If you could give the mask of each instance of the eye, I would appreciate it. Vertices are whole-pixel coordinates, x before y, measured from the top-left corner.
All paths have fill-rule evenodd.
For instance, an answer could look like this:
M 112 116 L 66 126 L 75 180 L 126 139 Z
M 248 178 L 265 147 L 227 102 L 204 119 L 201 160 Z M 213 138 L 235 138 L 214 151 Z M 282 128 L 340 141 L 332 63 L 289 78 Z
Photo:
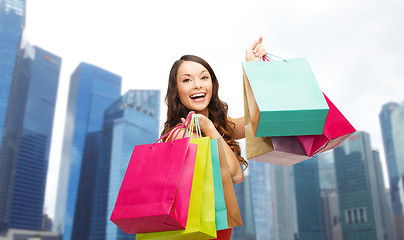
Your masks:
M 183 82 L 189 82 L 191 80 L 188 78 L 184 79 L 183 78 Z
M 205 80 L 210 78 L 207 76 L 203 76 L 202 79 Z

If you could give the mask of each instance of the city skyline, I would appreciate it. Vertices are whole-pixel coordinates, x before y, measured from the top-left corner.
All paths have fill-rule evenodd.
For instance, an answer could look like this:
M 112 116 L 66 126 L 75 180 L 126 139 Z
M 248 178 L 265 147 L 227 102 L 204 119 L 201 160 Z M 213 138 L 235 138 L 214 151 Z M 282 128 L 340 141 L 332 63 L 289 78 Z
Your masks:
M 239 117 L 243 115 L 242 103 L 241 66 L 246 48 L 261 35 L 264 37 L 264 46 L 271 52 L 286 58 L 306 56 L 311 64 L 318 81 L 322 88 L 356 129 L 370 132 L 374 147 L 383 152 L 378 116 L 382 105 L 390 101 L 401 102 L 403 98 L 400 89 L 404 89 L 403 74 L 399 64 L 403 51 L 401 44 L 403 37 L 397 33 L 403 22 L 401 13 L 404 8 L 404 3 L 392 0 L 381 3 L 377 2 L 360 1 L 353 3 L 332 1 L 328 2 L 310 1 L 303 3 L 298 1 L 272 2 L 256 1 L 251 3 L 231 2 L 232 11 L 228 11 L 228 2 L 209 2 L 199 5 L 183 1 L 172 7 L 172 3 L 158 2 L 137 4 L 133 3 L 116 2 L 112 5 L 109 1 L 97 1 L 97 8 L 93 8 L 94 1 L 85 2 L 73 1 L 58 3 L 50 1 L 35 1 L 28 0 L 27 5 L 26 34 L 31 43 L 45 48 L 63 58 L 63 62 L 56 111 L 55 124 L 49 169 L 46 208 L 48 213 L 53 217 L 56 185 L 51 183 L 57 182 L 67 98 L 68 80 L 74 69 L 83 60 L 123 76 L 122 93 L 129 89 L 160 89 L 164 98 L 169 69 L 172 63 L 183 54 L 189 53 L 201 56 L 211 64 L 220 82 L 220 97 L 229 104 L 229 114 L 233 117 Z M 161 103 L 161 120 L 165 118 L 165 105 Z M 270 13 L 257 13 L 257 5 L 261 9 L 268 9 Z M 181 21 L 190 17 L 193 21 Z M 156 3 L 162 10 L 155 8 Z M 382 160 L 384 166 L 384 154 Z

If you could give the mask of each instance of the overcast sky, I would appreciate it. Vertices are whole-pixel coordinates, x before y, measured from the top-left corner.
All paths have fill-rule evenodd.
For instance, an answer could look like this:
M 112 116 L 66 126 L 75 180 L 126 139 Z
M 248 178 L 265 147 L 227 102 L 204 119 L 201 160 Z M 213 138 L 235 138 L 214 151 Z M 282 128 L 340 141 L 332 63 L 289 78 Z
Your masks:
M 54 211 L 68 89 L 71 74 L 81 61 L 93 64 L 122 76 L 122 94 L 131 89 L 160 89 L 164 99 L 169 71 L 173 62 L 184 54 L 199 55 L 211 64 L 220 82 L 219 97 L 229 104 L 230 117 L 243 116 L 242 77 L 241 63 L 244 59 L 245 49 L 262 34 L 264 39 L 263 44 L 269 52 L 284 58 L 306 57 L 323 91 L 356 128 L 370 133 L 372 145 L 379 150 L 384 163 L 384 155 L 378 116 L 382 105 L 390 101 L 400 102 L 404 100 L 404 0 L 284 0 L 230 1 L 216 0 L 194 1 L 190 0 L 178 1 L 82 0 L 27 0 L 26 37 L 30 43 L 62 57 L 62 65 L 55 117 L 45 204 L 46 212 L 53 218 Z M 164 118 L 166 109 L 163 104 L 162 114 Z

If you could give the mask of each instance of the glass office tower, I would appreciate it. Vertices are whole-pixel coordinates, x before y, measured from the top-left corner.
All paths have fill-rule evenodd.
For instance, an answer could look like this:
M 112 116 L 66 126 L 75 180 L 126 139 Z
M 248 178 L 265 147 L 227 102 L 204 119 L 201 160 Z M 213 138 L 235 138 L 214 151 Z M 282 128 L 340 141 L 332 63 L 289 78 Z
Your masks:
M 338 192 L 335 172 L 334 155 L 332 150 L 320 154 L 313 157 L 318 161 L 321 195 L 323 207 L 323 211 L 325 238 L 327 240 L 342 240 L 342 233 L 340 221 L 339 205 L 338 200 Z
M 6 116 L 13 75 L 16 59 L 24 26 L 25 16 L 25 0 L 0 0 L 0 165 L 2 166 L 0 169 L 0 234 L 8 229 L 9 217 L 10 210 L 12 185 L 10 183 L 11 179 L 9 175 L 13 166 L 10 161 L 6 161 L 4 150 L 2 148 L 3 135 Z
M 375 150 L 372 150 L 372 154 L 374 162 L 376 174 L 375 173 L 376 179 L 379 199 L 379 203 L 381 212 L 383 232 L 383 239 L 387 240 L 391 240 L 395 239 L 394 234 L 393 218 L 391 205 L 387 198 L 388 194 L 385 184 L 383 171 L 380 159 L 379 151 Z
M 29 66 L 16 64 L 16 72 L 24 72 L 27 67 L 29 68 L 28 90 L 24 108 L 22 126 L 19 143 L 17 164 L 16 165 L 15 178 L 10 219 L 10 227 L 17 228 L 35 230 L 41 230 L 44 199 L 48 166 L 54 116 L 61 63 L 61 58 L 53 54 L 38 47 L 32 47 L 27 45 L 24 50 L 33 54 L 33 58 L 29 60 Z M 19 90 L 16 97 L 21 98 Z M 28 53 L 24 57 L 30 57 Z
M 10 201 L 7 205 L 8 221 L 8 227 L 31 230 L 41 230 L 45 190 L 54 115 L 61 62 L 61 58 L 38 47 L 33 47 L 25 42 L 18 54 L 11 88 L 3 134 L 1 162 L 5 163 L 6 169 L 11 171 L 1 173 L 6 175 L 9 190 L 6 196 Z
M 392 113 L 391 116 L 392 131 L 394 146 L 395 154 L 397 163 L 397 167 L 399 172 L 399 176 L 403 182 L 404 177 L 404 123 L 404 102 L 403 100 Z
M 334 154 L 338 191 L 338 195 L 341 220 L 341 225 L 343 233 L 343 240 L 349 240 L 358 239 L 379 240 L 383 239 L 383 231 L 380 205 L 380 201 L 378 193 L 377 180 L 378 178 L 372 154 L 369 134 L 364 132 L 358 131 L 334 150 Z
M 296 201 L 296 205 L 298 224 L 298 240 L 325 239 L 325 234 L 323 220 L 323 210 L 320 191 L 318 163 L 317 158 L 312 158 L 294 165 L 293 166 Z
M 271 185 L 272 185 L 271 180 L 272 179 L 271 172 L 271 165 L 267 163 L 260 162 L 254 161 L 249 161 L 249 166 L 248 166 L 250 181 L 251 179 L 251 190 L 253 206 L 254 221 L 255 225 L 256 239 L 259 240 L 274 240 L 274 225 L 273 218 L 274 214 L 272 197 L 273 197 Z
M 274 205 L 273 207 L 274 213 L 274 232 L 275 236 L 274 239 L 279 240 L 284 240 L 297 239 L 298 225 L 297 219 L 296 200 L 293 166 L 286 167 L 277 165 L 271 165 L 271 169 L 272 183 L 271 187 L 272 189 L 272 197 Z
M 398 161 L 396 155 L 394 136 L 395 132 L 393 130 L 392 115 L 395 111 L 399 104 L 394 102 L 390 102 L 383 105 L 379 117 L 382 134 L 384 150 L 386 162 L 389 178 L 390 192 L 390 196 L 393 214 L 395 234 L 396 234 L 396 239 L 404 239 L 404 221 L 403 208 L 402 201 L 404 201 L 401 196 L 404 194 L 403 189 L 399 187 L 402 183 L 401 178 L 399 174 Z M 402 121 L 401 123 L 395 123 L 396 126 L 403 125 Z
M 126 234 L 115 225 L 110 219 L 120 187 L 135 145 L 148 144 L 152 143 L 159 138 L 160 102 L 160 90 L 130 90 L 106 109 L 104 114 L 102 149 L 100 153 L 100 159 L 97 168 L 97 175 L 91 227 L 90 239 L 99 240 L 105 239 L 110 240 L 134 239 L 134 235 L 130 235 Z
M 115 74 L 93 65 L 81 62 L 71 77 L 68 101 L 62 152 L 55 215 L 54 230 L 62 234 L 64 239 L 73 239 L 73 227 L 77 236 L 85 236 L 88 232 L 90 226 L 89 215 L 78 210 L 91 203 L 93 198 L 92 194 L 85 195 L 79 194 L 87 189 L 93 189 L 95 182 L 95 176 L 91 171 L 96 167 L 92 165 L 97 157 L 87 157 L 97 153 L 97 148 L 100 138 L 98 132 L 102 129 L 104 110 L 120 96 L 121 86 L 121 77 Z M 86 186 L 79 185 L 85 182 Z
M 244 172 L 245 173 L 245 177 L 243 182 L 238 184 L 234 184 L 234 188 L 238 203 L 240 212 L 242 218 L 243 224 L 242 226 L 237 226 L 232 229 L 232 233 L 231 240 L 255 240 L 256 238 L 255 225 L 253 205 L 251 187 L 251 182 L 250 177 L 248 173 Z
M 20 43 L 21 38 L 25 23 L 25 0 L 0 0 L 0 87 L 0 136 L 2 136 L 3 129 L 8 103 L 9 96 L 16 58 Z M 0 139 L 0 146 L 1 144 L 1 137 Z

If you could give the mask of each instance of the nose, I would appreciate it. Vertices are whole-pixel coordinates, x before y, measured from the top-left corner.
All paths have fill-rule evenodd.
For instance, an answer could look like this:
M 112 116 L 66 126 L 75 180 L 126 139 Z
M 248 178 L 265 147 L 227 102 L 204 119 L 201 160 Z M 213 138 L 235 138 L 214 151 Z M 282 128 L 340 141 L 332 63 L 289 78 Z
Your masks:
M 198 89 L 202 87 L 201 81 L 198 79 L 197 78 L 194 82 L 194 89 Z

